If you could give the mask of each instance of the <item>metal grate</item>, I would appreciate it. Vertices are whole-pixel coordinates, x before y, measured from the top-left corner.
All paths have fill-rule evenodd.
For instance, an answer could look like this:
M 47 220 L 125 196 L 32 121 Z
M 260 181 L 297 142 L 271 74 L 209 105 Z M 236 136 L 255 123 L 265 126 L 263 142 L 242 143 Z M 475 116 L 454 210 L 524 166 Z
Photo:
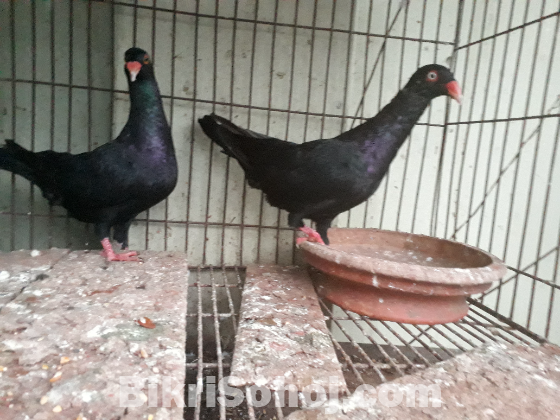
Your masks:
M 459 322 L 433 326 L 429 327 L 373 320 L 333 306 L 325 301 L 320 301 L 327 323 L 331 328 L 331 337 L 347 383 L 351 393 L 362 384 L 378 385 L 452 357 L 490 342 L 531 345 L 545 343 L 545 339 L 518 325 L 475 300 L 471 300 L 470 314 Z M 188 295 L 187 346 L 187 383 L 185 400 L 190 406 L 185 408 L 185 419 L 282 419 L 295 408 L 279 406 L 280 396 L 274 392 L 272 401 L 264 407 L 251 407 L 247 397 L 239 407 L 227 407 L 219 404 L 217 398 L 225 396 L 224 389 L 212 385 L 209 393 L 206 380 L 212 378 L 210 384 L 217 383 L 230 374 L 230 367 L 245 271 L 243 267 L 217 267 L 199 266 L 191 270 Z M 306 405 L 305 397 L 300 393 L 299 398 L 300 408 Z M 197 395 L 196 388 L 197 382 L 204 385 Z M 244 389 L 245 396 L 251 396 L 250 390 Z
M 121 66 L 123 52 L 133 44 L 151 50 L 181 164 L 179 185 L 168 201 L 139 216 L 132 228 L 131 241 L 135 248 L 185 250 L 193 263 L 224 265 L 257 262 L 293 263 L 297 259 L 293 246 L 293 231 L 288 228 L 285 214 L 266 205 L 260 192 L 246 188 L 241 170 L 220 154 L 200 131 L 195 120 L 213 110 L 243 125 L 283 138 L 305 141 L 334 135 L 378 111 L 394 95 L 407 76 L 424 61 L 441 61 L 442 54 L 452 54 L 453 33 L 442 24 L 443 14 L 456 15 L 457 6 L 428 1 L 421 7 L 395 1 L 381 2 L 375 6 L 369 2 L 288 2 L 265 0 L 253 2 L 183 2 L 168 0 L 103 2 L 2 3 L 2 24 L 11 41 L 2 44 L 8 59 L 2 62 L 0 81 L 6 89 L 3 135 L 37 151 L 48 148 L 79 153 L 102 144 L 118 133 L 128 116 L 127 92 Z M 52 246 L 81 248 L 95 244 L 92 232 L 57 208 L 51 210 L 26 181 L 1 173 L 0 187 L 9 192 L 0 203 L 3 230 L 1 249 L 34 248 Z M 339 217 L 339 225 L 388 227 L 382 198 L 392 200 L 387 182 L 372 202 Z M 437 111 L 420 120 L 419 126 L 442 132 L 444 106 L 441 100 Z M 437 30 L 424 22 L 417 24 L 408 8 L 425 15 L 426 11 L 438 15 Z M 386 46 L 399 53 L 398 59 L 385 59 Z M 432 187 L 418 185 L 416 196 Z M 398 176 L 395 183 L 404 185 L 405 178 Z M 407 196 L 400 194 L 399 208 Z M 437 144 L 438 133 L 430 143 Z M 412 31 L 403 21 L 414 26 Z

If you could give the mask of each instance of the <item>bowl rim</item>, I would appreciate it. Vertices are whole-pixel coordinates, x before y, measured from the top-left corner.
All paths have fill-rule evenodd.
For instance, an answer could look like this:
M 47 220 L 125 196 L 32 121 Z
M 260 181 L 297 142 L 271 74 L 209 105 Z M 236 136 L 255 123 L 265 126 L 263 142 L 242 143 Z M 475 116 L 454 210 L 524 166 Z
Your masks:
M 501 279 L 507 272 L 507 268 L 503 261 L 491 254 L 479 248 L 456 241 L 426 235 L 370 228 L 332 228 L 331 230 L 342 232 L 359 230 L 368 232 L 422 238 L 429 238 L 433 240 L 442 241 L 462 246 L 483 254 L 490 258 L 491 263 L 481 267 L 462 268 L 436 267 L 416 264 L 397 262 L 375 257 L 363 258 L 358 255 L 351 254 L 343 250 L 338 250 L 331 247 L 314 242 L 306 241 L 300 244 L 300 248 L 306 253 L 312 254 L 317 258 L 355 270 L 371 274 L 372 277 L 378 275 L 420 282 L 443 284 L 459 286 L 464 285 L 473 285 L 490 283 Z

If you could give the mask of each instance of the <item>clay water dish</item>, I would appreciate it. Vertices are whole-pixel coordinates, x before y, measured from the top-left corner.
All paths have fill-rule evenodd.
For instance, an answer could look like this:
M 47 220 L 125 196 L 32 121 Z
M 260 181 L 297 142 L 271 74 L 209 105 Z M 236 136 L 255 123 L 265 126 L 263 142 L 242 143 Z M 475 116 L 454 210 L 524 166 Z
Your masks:
M 328 233 L 331 244 L 327 246 L 307 241 L 301 244 L 305 260 L 319 271 L 312 275 L 319 295 L 347 310 L 379 320 L 431 325 L 458 321 L 468 314 L 467 297 L 484 291 L 505 275 L 507 268 L 498 258 L 477 248 L 456 242 L 422 235 L 372 229 L 355 229 L 333 228 Z

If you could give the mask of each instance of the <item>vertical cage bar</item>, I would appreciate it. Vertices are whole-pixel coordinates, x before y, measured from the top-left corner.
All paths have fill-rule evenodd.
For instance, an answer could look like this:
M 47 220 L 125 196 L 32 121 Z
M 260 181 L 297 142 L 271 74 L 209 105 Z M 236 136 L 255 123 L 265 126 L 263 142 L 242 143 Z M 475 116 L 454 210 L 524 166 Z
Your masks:
M 229 92 L 230 98 L 230 104 L 234 103 L 235 71 L 236 48 L 237 32 L 237 22 L 239 2 L 234 2 L 233 31 L 231 41 L 231 68 L 230 77 L 231 79 Z M 226 162 L 225 173 L 226 175 L 224 188 L 225 192 L 224 201 L 223 215 L 222 219 L 224 224 L 222 232 L 222 252 L 220 260 L 221 265 L 224 266 L 225 239 L 227 210 L 228 208 L 228 197 L 231 162 L 231 157 L 226 155 Z M 240 220 L 241 225 L 239 233 L 240 242 L 239 251 L 239 256 L 237 259 L 237 264 L 242 264 L 243 246 L 243 220 Z M 233 120 L 233 106 L 229 106 L 229 119 Z
M 56 6 L 54 2 L 51 2 L 50 7 L 50 32 L 51 36 L 50 43 L 50 78 L 51 86 L 50 93 L 51 97 L 50 116 L 50 127 L 49 134 L 50 138 L 49 140 L 50 150 L 54 150 L 55 124 L 56 96 L 56 90 L 55 86 L 56 76 L 55 53 L 55 14 Z M 52 206 L 49 206 L 48 215 L 48 231 L 47 247 L 52 248 L 53 246 L 53 228 L 54 220 L 53 216 L 54 214 Z
M 310 44 L 310 56 L 308 78 L 307 94 L 305 110 L 305 118 L 303 138 L 303 142 L 307 142 L 308 128 L 309 118 L 311 99 L 312 79 L 314 66 L 313 53 L 315 45 L 316 28 L 318 5 L 318 0 L 315 0 L 314 5 L 312 25 Z
M 291 119 L 293 106 L 293 99 L 295 64 L 295 60 L 297 43 L 298 27 L 299 3 L 295 3 L 294 21 L 292 34 L 293 38 L 292 43 L 292 55 L 290 67 L 290 84 L 288 98 L 288 106 L 286 118 L 286 135 L 285 133 L 286 140 L 289 140 Z M 295 264 L 296 260 L 296 249 L 294 244 L 291 249 L 292 255 L 292 264 Z M 282 212 L 278 212 L 278 225 L 280 227 Z M 293 240 L 295 245 L 296 233 L 294 230 L 293 235 Z
M 324 86 L 323 93 L 323 101 L 321 121 L 319 138 L 324 138 L 324 132 L 326 112 L 328 92 L 330 71 L 330 61 L 332 54 L 332 45 L 334 32 L 330 30 L 328 38 L 328 45 L 326 54 L 326 58 L 325 65 L 326 63 L 325 74 Z M 333 0 L 332 4 L 331 17 L 331 23 L 330 21 L 331 28 L 334 28 L 336 13 L 336 0 Z M 341 131 L 343 130 L 344 124 L 344 117 L 341 120 Z M 348 53 L 348 58 L 350 57 L 351 49 L 349 44 Z M 349 64 L 349 58 L 346 63 Z M 348 80 L 348 76 L 346 82 L 346 84 Z
M 545 329 L 545 337 L 549 339 L 550 333 L 551 324 L 553 308 L 555 300 L 555 295 L 556 289 L 552 287 L 549 303 L 549 308 L 547 316 L 547 321 Z M 557 246 L 556 253 L 554 269 L 553 280 L 554 282 L 558 277 L 558 271 L 560 263 L 560 248 Z M 560 134 L 560 120 L 556 131 L 557 139 Z M 560 239 L 560 227 L 559 229 L 558 235 Z M 558 145 L 558 142 L 555 143 Z
M 504 51 L 502 59 L 502 66 L 500 70 L 500 76 L 499 78 L 500 82 L 498 88 L 497 97 L 500 97 L 504 84 L 506 66 L 510 43 L 510 36 L 509 32 L 506 36 Z M 494 211 L 492 217 L 492 226 L 495 226 L 497 215 L 497 207 L 499 196 L 499 191 L 500 185 L 498 181 L 496 192 L 496 197 L 494 203 Z M 503 168 L 504 158 L 505 160 L 504 151 L 507 137 L 504 135 L 501 147 L 502 151 L 500 158 L 499 169 Z M 488 249 L 492 249 L 494 233 L 494 229 L 492 229 L 490 233 Z M 512 6 L 510 13 L 508 24 L 508 27 L 511 28 L 514 14 L 514 9 Z M 492 124 L 492 128 L 491 141 L 493 142 L 496 135 L 496 130 L 497 124 Z M 497 103 L 496 105 L 494 114 L 494 118 L 497 119 L 499 114 L 499 107 Z M 500 291 L 498 291 L 498 300 L 499 300 Z M 498 307 L 498 303 L 496 303 L 496 308 Z
M 513 211 L 516 196 L 512 195 L 505 238 L 505 242 L 503 252 L 503 259 L 506 259 L 508 250 L 510 243 L 510 234 Z M 525 36 L 525 27 L 521 27 L 521 32 L 514 75 L 512 83 L 512 89 L 516 86 L 519 75 L 519 68 Z M 514 287 L 513 296 L 510 309 L 510 317 L 513 319 L 517 295 L 518 277 L 514 281 Z M 506 124 L 506 130 L 504 136 L 504 148 L 502 151 L 502 158 L 505 158 L 505 143 L 509 133 L 511 123 L 508 121 Z M 513 107 L 515 95 L 512 93 L 508 109 L 507 118 L 511 118 L 513 111 Z M 517 181 L 517 177 L 519 164 L 519 160 L 517 160 L 514 178 L 514 184 L 512 188 L 512 194 L 515 193 Z M 519 150 L 521 150 L 525 128 L 525 121 L 523 120 L 522 131 L 520 135 Z M 527 3 L 525 9 L 523 20 L 526 23 L 529 10 L 529 3 Z M 497 300 L 496 308 L 499 308 L 499 304 Z M 497 188 L 499 189 L 501 183 L 498 183 Z M 498 191 L 496 194 L 498 200 Z M 502 168 L 502 164 L 500 164 L 500 168 Z
M 139 11 L 138 4 L 138 0 L 134 0 L 133 14 L 133 29 L 132 27 L 133 32 L 132 37 L 134 46 L 138 44 L 138 32 L 137 27 L 138 9 Z M 151 51 L 152 55 L 153 57 L 153 51 Z
M 345 74 L 345 81 L 343 93 L 342 109 L 342 113 L 340 121 L 340 131 L 343 132 L 348 116 L 348 97 L 350 73 L 350 66 L 352 55 L 351 57 L 353 41 L 353 35 L 348 34 L 347 52 Z M 352 0 L 350 13 L 349 32 L 351 33 L 354 27 L 355 7 L 355 0 Z M 350 226 L 351 208 L 348 212 L 348 226 Z M 323 133 L 324 117 L 323 115 L 322 121 L 321 134 Z M 333 2 L 333 9 L 335 9 L 336 0 Z M 329 61 L 326 63 L 330 63 L 330 51 L 329 54 Z M 326 89 L 325 91 L 325 103 L 326 101 Z M 333 23 L 334 21 L 334 12 L 333 14 Z
M 196 401 L 195 414 L 195 419 L 199 419 L 200 417 L 202 406 L 202 396 L 204 379 L 203 374 L 204 367 L 203 323 L 201 275 L 200 265 L 197 269 L 196 285 L 197 291 L 197 365 Z
M 517 49 L 515 68 L 513 79 L 511 84 L 512 88 L 516 86 L 519 75 L 519 67 L 523 45 L 525 31 L 522 27 L 520 37 L 518 51 Z M 503 165 L 505 157 L 505 143 L 509 133 L 511 123 L 506 121 L 503 145 L 500 163 L 499 167 L 503 169 Z M 507 118 L 511 118 L 513 110 L 513 106 L 515 95 L 512 94 L 510 100 L 508 108 Z M 509 239 L 509 232 L 506 231 L 506 235 L 504 248 L 502 253 L 504 260 L 507 254 Z M 529 8 L 529 3 L 526 3 L 523 21 L 526 22 Z M 497 208 L 497 202 L 496 202 L 493 221 L 492 226 L 496 226 Z M 499 195 L 500 183 L 497 183 L 496 201 L 499 199 Z M 513 201 L 509 204 L 513 207 Z M 512 17 L 514 8 L 512 6 Z M 499 307 L 497 301 L 496 308 Z M 498 113 L 498 107 L 496 111 Z
M 408 166 L 412 141 L 412 136 L 415 131 L 415 127 L 413 125 L 407 141 L 404 166 L 402 174 L 402 179 L 400 189 L 400 195 L 398 201 L 395 226 L 395 230 L 399 230 L 400 226 L 402 207 L 404 195 L 406 179 L 408 172 Z M 402 44 L 400 61 L 399 72 L 399 82 L 398 84 L 399 90 L 403 83 L 403 72 L 405 52 L 406 47 L 407 27 L 409 12 L 409 2 L 407 2 L 404 11 L 403 23 Z M 387 180 L 389 180 L 389 174 L 387 174 Z M 420 47 L 421 43 L 419 43 Z
M 488 71 L 487 85 L 486 83 L 485 92 L 483 106 L 481 112 L 481 118 L 485 117 L 488 104 L 490 89 L 490 82 L 492 74 L 492 70 Z M 479 246 L 483 230 L 486 198 L 484 198 L 481 210 L 481 224 L 480 222 L 476 245 Z M 484 182 L 484 187 L 483 191 L 488 191 L 488 185 L 492 163 L 491 155 L 486 162 L 488 162 L 486 168 Z M 492 69 L 493 67 L 495 55 L 496 38 L 492 38 L 491 43 L 490 59 L 489 68 Z M 497 34 L 501 10 L 502 0 L 500 0 L 498 4 L 495 20 L 495 24 L 493 32 Z M 470 217 L 473 212 L 472 208 L 472 204 L 474 196 L 474 188 L 473 188 L 467 216 Z M 490 141 L 489 150 L 492 151 L 494 147 L 495 136 L 493 134 Z M 480 136 L 481 138 L 484 131 L 488 124 L 482 124 Z M 493 129 L 497 124 L 492 124 Z M 473 183 L 474 181 L 474 175 L 473 177 Z
M 32 48 L 31 55 L 32 69 L 31 92 L 31 144 L 30 149 L 35 152 L 36 123 L 37 105 L 36 101 L 37 97 L 37 87 L 36 83 L 37 77 L 37 23 L 38 25 L 36 13 L 37 4 L 33 2 L 30 3 L 31 13 L 31 40 Z M 35 188 L 32 182 L 29 186 L 28 218 L 29 228 L 29 246 L 32 250 L 34 247 L 34 231 L 35 219 L 34 215 L 35 209 L 35 203 L 34 196 Z
M 173 0 L 172 26 L 171 57 L 170 81 L 171 87 L 170 93 L 171 97 L 170 99 L 169 124 L 171 132 L 173 132 L 175 96 L 175 76 L 176 46 L 177 36 L 176 38 L 177 18 L 177 0 Z M 169 246 L 168 244 L 169 228 L 170 230 L 169 221 L 169 197 L 166 197 L 164 204 L 164 250 L 168 250 Z
M 450 105 L 447 100 L 445 111 L 443 131 L 435 183 L 433 197 L 434 206 L 432 212 L 430 231 L 431 235 L 437 236 L 439 211 L 441 200 L 443 169 L 445 157 L 446 145 L 449 137 Z M 464 2 L 460 1 L 458 4 L 457 11 L 455 33 L 453 47 L 453 52 L 451 56 L 451 62 L 449 66 L 452 71 L 455 71 L 456 56 L 462 28 Z M 447 211 L 445 215 L 445 222 L 442 236 L 447 237 L 449 218 L 449 214 L 451 207 L 452 195 L 452 174 L 450 177 L 447 205 Z M 454 171 L 455 160 L 452 159 L 451 168 L 451 175 Z M 455 141 L 452 157 L 455 155 L 456 145 Z
M 274 15 L 272 27 L 272 39 L 270 55 L 270 68 L 269 75 L 268 98 L 267 104 L 268 104 L 266 123 L 266 135 L 270 135 L 270 125 L 272 102 L 272 93 L 274 69 L 274 59 L 276 50 L 277 34 L 279 0 L 275 0 L 274 7 Z M 275 228 L 276 234 L 275 264 L 278 264 L 279 250 L 280 228 L 279 225 Z M 260 201 L 259 225 L 263 225 L 264 194 L 260 194 Z M 261 245 L 261 236 L 259 233 L 257 247 L 260 251 Z M 274 209 L 277 213 L 277 220 L 280 216 L 280 209 Z
M 467 141 L 470 130 L 470 125 L 467 125 L 467 131 L 463 138 L 462 150 L 460 153 L 461 156 L 457 176 L 458 181 L 456 190 L 455 213 L 453 226 L 455 231 L 457 231 L 458 222 L 460 211 L 461 196 L 463 185 L 463 173 L 466 159 L 465 157 L 467 149 Z M 473 23 L 476 13 L 478 3 L 474 2 L 472 8 L 471 15 L 469 20 L 470 24 L 467 39 L 468 44 L 473 41 L 474 23 Z M 469 68 L 470 56 L 471 51 L 470 48 L 466 50 L 463 68 L 461 73 L 465 79 L 464 84 L 467 84 L 467 76 Z M 461 132 L 460 127 L 457 127 L 455 134 L 455 153 L 459 147 L 460 137 Z M 469 85 L 464 86 L 474 92 L 475 91 L 478 78 L 475 77 L 475 80 L 472 89 Z M 474 103 L 471 100 L 471 105 L 467 119 L 471 119 Z M 462 121 L 462 112 L 460 112 L 458 116 L 458 121 Z M 458 158 L 454 152 L 453 159 L 454 161 Z M 452 180 L 455 174 L 453 171 L 451 178 Z M 449 213 L 451 209 L 448 209 L 448 216 L 449 218 Z M 486 1 L 484 5 L 488 5 Z
M 249 94 L 248 103 L 249 107 L 247 115 L 247 127 L 250 128 L 251 124 L 251 118 L 252 114 L 251 110 L 253 103 L 254 67 L 255 69 L 255 53 L 256 49 L 257 25 L 260 1 L 257 0 L 255 4 L 254 15 L 254 22 L 252 32 L 252 40 L 251 61 L 249 79 Z M 245 214 L 247 202 L 246 198 L 247 192 L 247 183 L 244 176 L 245 181 L 243 186 L 242 199 L 242 227 L 245 223 Z M 258 262 L 260 259 L 260 241 L 261 229 L 258 227 L 257 240 L 257 253 L 256 258 Z M 259 221 L 262 213 L 262 204 L 260 210 Z
M 87 1 L 86 20 L 86 39 L 87 57 L 86 62 L 87 70 L 86 68 L 87 76 L 87 104 L 88 108 L 87 115 L 87 139 L 88 143 L 87 148 L 88 152 L 92 150 L 92 76 L 92 57 L 93 53 L 92 48 L 91 29 L 92 25 L 92 1 Z
M 213 159 L 212 159 L 214 148 L 214 142 L 210 142 L 210 149 L 208 159 L 208 176 L 207 180 L 208 186 L 206 197 L 205 210 L 206 215 L 203 226 L 204 232 L 203 239 L 204 237 L 203 254 L 203 264 L 207 264 L 207 253 L 208 241 L 206 240 L 208 237 L 208 216 L 210 208 L 210 200 L 211 196 L 210 194 L 212 187 L 212 177 Z M 213 21 L 214 29 L 213 58 L 213 68 L 212 97 L 212 111 L 215 111 L 216 94 L 217 86 L 217 54 L 218 32 L 219 1 L 216 0 L 214 4 L 215 9 L 214 22 Z
M 522 263 L 523 253 L 525 247 L 529 216 L 531 209 L 535 176 L 537 168 L 536 164 L 538 160 L 541 135 L 542 120 L 541 120 L 538 133 L 535 142 L 535 149 L 531 172 L 526 209 L 524 218 L 522 235 L 521 236 L 517 263 L 516 268 L 520 268 Z M 531 70 L 530 74 L 535 74 L 538 52 L 540 44 L 542 31 L 542 22 L 537 22 L 538 30 L 533 54 Z M 531 295 L 529 302 L 529 309 L 526 323 L 526 327 L 529 327 L 532 310 L 532 302 L 535 294 L 536 280 L 531 281 L 532 286 Z M 546 79 L 541 106 L 541 116 L 545 108 L 545 100 L 551 76 L 550 74 L 551 64 L 549 62 L 549 71 Z M 514 184 L 512 188 L 514 198 L 517 187 L 521 155 L 516 163 L 514 178 Z M 514 292 L 510 318 L 513 318 L 517 293 L 518 275 L 514 281 Z M 527 120 L 523 120 L 519 146 L 520 151 L 523 146 Z M 527 115 L 529 112 L 530 101 L 531 95 L 527 95 L 524 114 Z M 510 217 L 508 225 L 508 231 L 513 218 L 513 199 L 510 211 Z M 529 83 L 528 91 L 532 91 L 534 79 L 532 77 Z M 544 15 L 544 1 L 541 5 L 541 15 Z M 551 50 L 551 62 L 554 50 Z
M 382 51 L 381 50 L 378 57 L 382 57 L 382 64 L 380 78 L 378 109 L 380 110 L 384 104 L 383 103 L 383 85 L 384 71 L 386 63 L 385 47 L 387 42 L 387 38 L 393 27 L 396 23 L 405 3 L 409 2 L 399 2 L 399 7 L 390 25 L 389 26 L 391 11 L 393 2 L 392 0 L 387 10 L 386 27 L 385 38 Z M 390 166 L 384 177 L 383 183 L 384 183 L 383 199 L 381 205 L 379 224 L 379 228 L 384 228 L 385 204 L 387 201 L 387 196 L 389 187 L 390 171 Z M 401 73 L 402 71 L 402 58 L 401 60 Z M 401 80 L 401 76 L 399 76 L 399 85 Z
M 510 43 L 510 36 L 508 32 L 506 36 L 504 51 L 502 58 L 502 66 L 500 70 L 500 76 L 499 78 L 500 82 L 498 88 L 497 97 L 500 97 L 504 84 L 504 77 L 509 49 Z M 499 196 L 500 185 L 498 182 L 496 190 L 496 197 L 494 201 L 494 208 L 491 226 L 495 226 L 497 215 L 497 208 Z M 505 148 L 506 135 L 504 135 L 501 147 L 502 147 L 502 152 L 500 158 L 499 168 L 503 167 L 505 156 L 504 152 Z M 495 229 L 491 229 L 489 239 L 488 249 L 492 251 L 493 240 Z M 498 309 L 501 297 L 501 287 L 498 288 L 496 299 L 495 309 Z M 491 141 L 493 145 L 496 134 L 496 130 L 497 124 L 493 124 L 492 128 Z M 514 9 L 512 6 L 508 22 L 508 27 L 511 27 L 514 14 Z M 494 118 L 497 118 L 499 114 L 499 107 L 497 103 L 495 109 Z M 500 279 L 500 286 L 502 281 Z
M 72 136 L 72 119 L 73 97 L 73 33 L 74 11 L 73 6 L 74 2 L 70 1 L 69 4 L 69 18 L 68 22 L 69 38 L 69 58 L 68 81 L 69 85 L 68 90 L 68 110 L 67 119 L 68 117 L 67 126 L 67 149 L 66 151 L 70 153 L 72 150 L 72 144 L 71 140 Z M 65 242 L 67 245 L 70 241 L 70 218 L 66 214 L 65 227 Z
M 372 23 L 373 2 L 369 1 L 368 4 L 368 18 L 367 33 L 365 37 L 364 61 L 363 78 L 362 90 L 363 94 L 362 97 L 362 101 L 365 101 L 365 99 L 367 88 L 367 73 L 369 61 L 369 50 L 370 48 L 369 35 L 372 31 L 371 27 Z M 369 208 L 372 202 L 371 198 L 366 200 L 365 205 L 364 212 L 364 216 L 362 226 L 364 228 L 368 227 L 368 222 Z M 365 119 L 365 106 L 361 106 L 361 110 L 357 110 L 355 114 L 356 117 L 360 117 L 362 121 Z M 350 125 L 352 128 L 357 118 L 351 120 Z
M 463 176 L 465 168 L 467 149 L 467 141 L 469 138 L 471 124 L 468 124 L 464 136 L 465 140 L 463 146 L 462 158 L 458 177 L 459 181 L 457 205 L 455 223 L 455 230 L 457 227 L 461 195 L 460 193 L 463 180 Z M 479 45 L 476 60 L 476 67 L 473 86 L 469 88 L 474 92 L 477 92 L 478 83 L 481 78 L 478 69 L 480 68 L 483 48 Z M 474 185 L 477 171 L 481 145 L 480 136 L 478 138 L 473 171 L 472 185 Z M 486 17 L 488 14 L 488 2 L 484 2 L 484 6 L 482 23 L 480 32 L 480 36 L 483 37 L 486 26 Z M 467 118 L 468 122 L 473 120 L 475 105 L 475 101 L 470 101 L 470 107 Z M 475 188 L 471 188 L 470 198 L 467 215 L 471 214 L 473 196 Z M 468 56 L 469 49 L 467 49 L 467 56 L 465 60 L 464 74 L 466 79 L 469 61 Z M 468 241 L 470 225 L 470 223 L 465 226 L 465 232 L 464 234 L 465 242 Z M 475 13 L 475 9 L 473 6 L 473 18 Z M 473 39 L 469 36 L 469 42 Z M 459 127 L 457 127 L 457 133 L 459 133 Z
M 10 35 L 11 57 L 12 61 L 11 66 L 11 94 L 12 110 L 11 108 L 12 116 L 12 138 L 16 140 L 16 108 L 17 110 L 16 101 L 16 53 L 15 20 L 15 2 L 9 2 L 10 12 Z M 15 207 L 15 194 L 16 190 L 15 185 L 15 173 L 10 175 L 11 179 L 10 211 L 11 214 L 10 219 L 11 224 L 10 235 L 10 248 L 15 250 L 15 228 L 16 224 Z
M 186 217 L 185 250 L 190 253 L 192 244 L 189 236 L 191 229 L 190 219 L 191 211 L 191 207 L 192 203 L 191 199 L 193 172 L 193 162 L 195 139 L 196 114 L 198 94 L 198 53 L 199 31 L 199 16 L 200 0 L 196 0 L 196 8 L 194 32 L 193 71 L 193 90 L 192 113 L 192 118 L 190 134 L 190 145 L 188 178 L 187 182 L 186 213 Z
M 421 162 L 418 177 L 418 182 L 414 202 L 411 223 L 410 232 L 415 233 L 415 224 L 417 216 L 417 211 L 420 193 L 422 185 L 423 173 L 425 162 L 428 141 L 430 129 L 430 124 L 425 127 L 424 145 L 420 162 Z M 420 39 L 424 38 L 425 21 L 426 19 L 427 0 L 424 0 L 422 11 L 422 17 L 420 20 L 421 24 L 420 33 Z M 441 9 L 444 3 L 440 3 L 436 33 L 436 41 L 439 41 L 441 22 Z M 421 63 L 423 41 L 418 41 L 418 52 L 417 67 L 420 67 Z M 432 114 L 432 107 L 428 107 L 427 114 L 427 118 L 428 124 L 431 120 Z M 437 46 L 434 50 L 434 62 L 437 62 Z
M 556 165 L 556 156 L 559 142 L 555 141 L 551 155 L 550 168 L 548 178 L 547 188 L 544 203 L 544 209 L 541 221 L 538 244 L 538 248 L 536 253 L 537 257 L 534 271 L 537 276 L 538 270 L 539 258 L 542 254 L 542 245 L 544 240 L 545 226 L 548 214 L 549 202 L 554 170 Z M 546 96 L 549 86 L 550 79 L 552 78 L 552 64 L 554 60 L 554 53 L 556 49 L 557 40 L 557 36 L 554 36 L 552 41 L 550 59 L 548 64 L 547 75 L 546 79 L 547 81 L 543 94 L 543 99 L 541 105 L 541 115 L 544 114 L 546 105 Z M 551 288 L 551 300 L 549 303 L 549 309 L 547 317 L 545 337 L 548 338 L 549 334 L 550 321 L 553 302 L 553 298 L 555 289 Z M 531 318 L 534 295 L 534 288 L 531 297 L 527 323 L 527 327 Z M 560 27 L 560 17 L 557 17 L 554 33 L 558 34 Z M 557 124 L 556 135 L 554 138 L 558 139 L 560 134 L 560 119 Z M 545 122 L 541 120 L 537 142 L 539 142 L 542 134 L 542 124 Z M 555 281 L 556 277 L 557 263 L 555 267 L 555 273 L 551 280 Z M 535 284 L 535 280 L 533 280 L 533 285 Z
M 218 387 L 220 400 L 225 402 L 225 391 L 222 379 L 224 378 L 223 356 L 221 343 L 221 339 L 218 307 L 217 304 L 217 288 L 213 269 L 211 266 L 210 270 L 212 293 L 211 297 L 215 335 L 216 345 L 216 354 L 218 369 Z M 219 404 L 220 410 L 220 420 L 226 420 L 226 408 L 225 404 Z
M 156 51 L 156 14 L 157 0 L 153 0 L 153 4 L 151 22 L 151 50 L 152 58 L 154 62 L 157 60 Z M 151 222 L 150 213 L 150 207 L 146 210 L 145 233 L 145 248 L 146 250 L 150 249 L 149 243 L 150 241 L 150 220 Z M 135 15 L 135 28 L 139 25 L 137 18 Z M 164 237 L 167 236 L 167 232 L 164 228 Z M 167 214 L 165 214 L 165 220 L 167 220 Z M 137 41 L 134 43 L 137 44 Z

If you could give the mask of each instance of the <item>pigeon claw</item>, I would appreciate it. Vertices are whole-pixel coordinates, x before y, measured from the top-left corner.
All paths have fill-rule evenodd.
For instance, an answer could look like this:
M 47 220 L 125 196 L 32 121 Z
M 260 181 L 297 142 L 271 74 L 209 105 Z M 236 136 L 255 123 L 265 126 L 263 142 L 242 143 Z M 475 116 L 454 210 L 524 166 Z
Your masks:
M 114 253 L 111 255 L 107 255 L 106 251 L 102 251 L 101 254 L 102 256 L 106 257 L 108 261 L 139 261 L 141 260 L 137 257 L 137 253 L 136 251 L 132 251 L 118 254 Z
M 304 226 L 297 229 L 304 233 L 307 237 L 300 237 L 296 239 L 296 244 L 299 245 L 304 242 L 306 241 L 319 243 L 320 244 L 325 245 L 325 244 L 319 233 L 313 229 L 309 227 Z
M 302 243 L 308 241 L 308 238 L 306 237 L 300 237 L 296 238 L 296 245 L 298 246 Z
M 108 238 L 104 238 L 101 242 L 104 249 L 101 253 L 101 256 L 105 257 L 109 261 L 135 261 L 137 262 L 141 260 L 137 256 L 137 251 L 131 251 L 123 253 L 117 254 L 114 252 L 111 244 Z

